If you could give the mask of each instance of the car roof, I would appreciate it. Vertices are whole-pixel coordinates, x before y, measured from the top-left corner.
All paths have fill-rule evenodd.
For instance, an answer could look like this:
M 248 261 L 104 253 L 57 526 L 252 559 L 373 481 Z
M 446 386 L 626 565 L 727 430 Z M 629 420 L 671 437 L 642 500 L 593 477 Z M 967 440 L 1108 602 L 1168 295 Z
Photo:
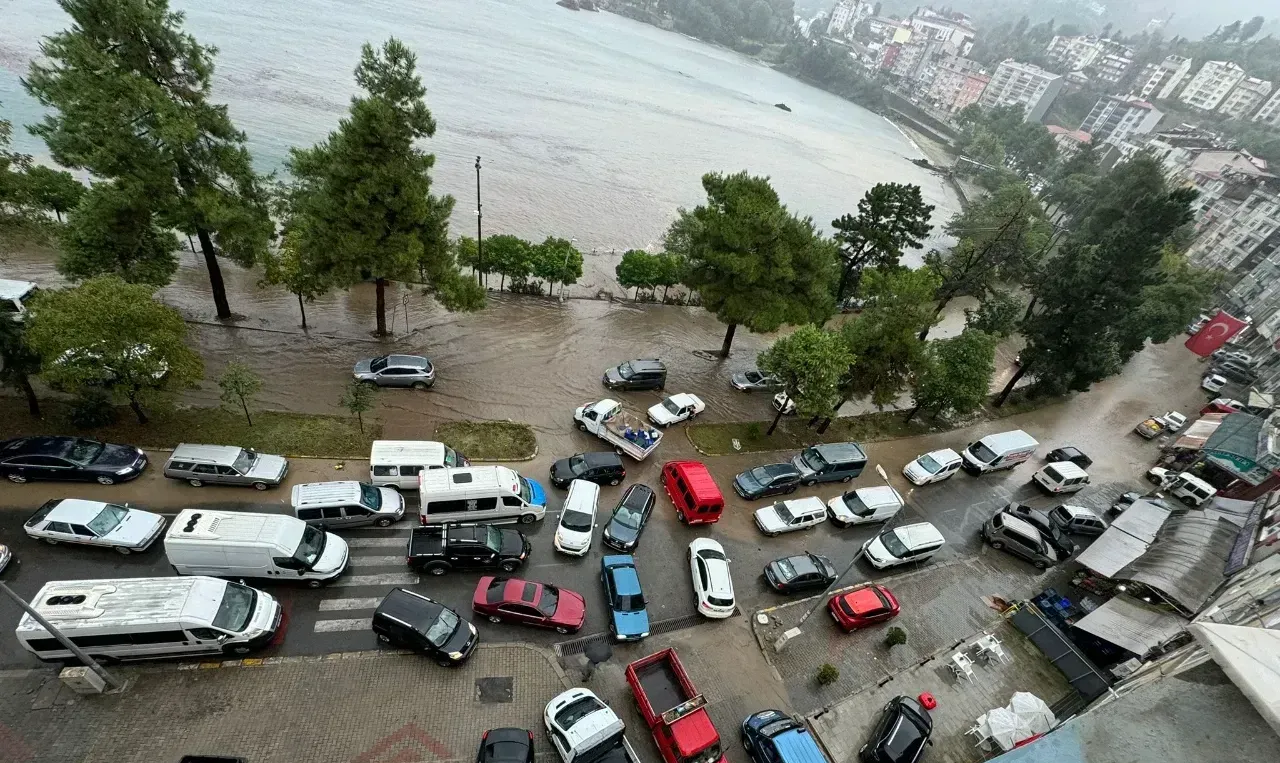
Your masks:
M 407 623 L 416 628 L 425 630 L 438 618 L 444 607 L 425 596 L 402 588 L 395 588 L 385 597 L 375 610 L 375 615 L 383 615 Z
M 15 455 L 48 455 L 61 456 L 68 452 L 79 438 L 62 436 L 32 436 L 12 439 L 0 445 L 0 455 L 10 456 Z
M 842 442 L 838 443 L 823 443 L 811 447 L 829 461 L 847 461 L 866 460 L 865 450 L 858 444 L 853 442 Z
M 696 395 L 689 393 L 678 393 L 669 396 L 672 401 L 678 405 L 700 405 L 702 401 Z
M 797 513 L 810 513 L 812 512 L 825 513 L 826 509 L 826 505 L 820 497 L 813 496 L 807 497 L 783 500 L 780 503 L 787 505 L 789 509 Z
M 1006 512 L 998 512 L 1005 528 L 1019 533 L 1035 539 L 1042 539 L 1042 535 L 1040 529 L 1030 522 L 1016 515 Z
M 588 464 L 594 466 L 609 466 L 621 464 L 621 459 L 615 452 L 587 452 L 582 454 L 584 461 Z
M 769 475 L 774 476 L 788 474 L 799 474 L 799 470 L 790 462 L 781 463 L 767 464 L 756 468 L 762 469 Z
M 894 504 L 901 506 L 905 503 L 899 494 L 893 487 L 885 485 L 859 488 L 854 491 L 857 496 L 866 506 L 871 507 Z
M 624 595 L 638 594 L 642 592 L 638 575 L 631 556 L 611 556 L 605 557 L 602 561 L 612 578 L 618 593 Z M 610 560 L 620 560 L 611 565 Z
M 709 503 L 723 500 L 723 496 L 706 466 L 702 462 L 692 461 L 674 461 L 664 465 L 664 469 L 669 466 L 674 468 L 681 476 L 693 494 L 696 501 L 700 503 Z
M 881 609 L 884 605 L 876 591 L 876 587 L 868 585 L 848 592 L 841 597 L 857 612 L 861 613 L 877 609 Z
M 1056 452 L 1069 455 L 1084 455 L 1083 451 L 1074 446 L 1066 446 L 1055 449 Z
M 932 451 L 926 454 L 944 465 L 955 462 L 960 460 L 960 455 L 952 449 L 947 448 Z
M 656 499 L 655 493 L 652 489 L 645 485 L 636 483 L 627 488 L 619 502 L 619 506 L 625 505 L 629 508 L 636 510 L 641 510 L 648 504 L 653 503 Z
M 946 541 L 935 526 L 928 522 L 921 522 L 901 526 L 891 530 L 909 548 L 935 543 L 941 544 Z
M 1059 507 L 1073 517 L 1088 517 L 1096 519 L 1099 518 L 1096 512 L 1086 507 L 1064 504 Z
M 1086 471 L 1078 465 L 1071 461 L 1061 461 L 1045 465 L 1044 470 L 1051 471 L 1058 473 L 1063 479 L 1068 479 L 1088 476 Z
M 0 299 L 9 300 L 20 299 L 38 286 L 34 282 L 9 279 L 0 279 Z
M 633 359 L 625 362 L 629 363 L 635 371 L 647 371 L 651 370 L 666 371 L 665 365 L 661 360 L 654 358 L 643 358 L 641 359 Z
M 826 763 L 826 759 L 808 729 L 801 725 L 775 735 L 772 739 L 782 763 Z
M 409 355 L 394 354 L 386 356 L 388 365 L 419 368 L 425 368 L 430 365 L 430 361 L 425 357 Z
M 80 524 L 86 523 L 98 515 L 107 504 L 103 502 L 78 499 L 61 499 L 44 518 L 50 521 L 56 521 Z
M 732 591 L 732 582 L 729 570 L 729 565 L 726 560 L 710 559 L 704 559 L 708 575 L 708 591 L 712 593 L 727 593 Z
M 196 460 L 230 464 L 245 450 L 238 446 L 230 446 L 180 443 L 172 452 L 169 460 Z

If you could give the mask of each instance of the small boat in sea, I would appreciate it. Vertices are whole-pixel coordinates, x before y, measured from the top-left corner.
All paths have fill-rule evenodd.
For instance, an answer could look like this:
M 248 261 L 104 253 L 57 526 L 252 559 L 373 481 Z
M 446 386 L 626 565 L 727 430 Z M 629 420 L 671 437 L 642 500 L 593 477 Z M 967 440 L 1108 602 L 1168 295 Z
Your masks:
M 793 110 L 784 103 L 777 103 L 773 105 L 777 108 L 786 112 L 790 112 Z

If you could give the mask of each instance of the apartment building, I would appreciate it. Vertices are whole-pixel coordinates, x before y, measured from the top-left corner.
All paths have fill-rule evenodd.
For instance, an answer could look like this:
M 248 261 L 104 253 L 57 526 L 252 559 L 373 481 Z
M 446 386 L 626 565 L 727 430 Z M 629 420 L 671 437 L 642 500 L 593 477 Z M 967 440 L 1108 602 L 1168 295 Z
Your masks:
M 1276 90 L 1272 95 L 1252 118 L 1255 121 L 1271 125 L 1271 126 L 1280 127 L 1280 90 Z
M 860 0 L 839 0 L 832 9 L 829 15 L 826 34 L 833 37 L 847 37 L 852 33 L 855 26 L 863 20 L 870 17 L 874 14 L 874 5 Z
M 936 73 L 925 96 L 939 107 L 953 113 L 977 101 L 991 78 L 978 62 L 960 56 L 946 55 L 941 57 L 936 66 Z
M 1007 59 L 1000 64 L 978 101 L 983 107 L 992 108 L 997 106 L 1018 105 L 1023 107 L 1026 121 L 1041 121 L 1050 106 L 1062 89 L 1064 77 L 1036 66 Z
M 1218 108 L 1218 112 L 1233 119 L 1245 119 L 1254 115 L 1265 102 L 1273 87 L 1271 82 L 1253 77 L 1246 77 L 1229 93 Z
M 1112 59 L 1105 64 L 1108 72 L 1104 80 L 1117 83 L 1131 65 L 1134 52 L 1133 48 L 1113 40 L 1087 35 L 1078 36 L 1055 36 L 1046 49 L 1046 54 L 1067 70 L 1074 71 L 1102 65 L 1105 59 Z M 1114 80 L 1110 79 L 1112 70 L 1123 70 Z
M 1146 65 L 1135 83 L 1134 90 L 1139 97 L 1146 101 L 1152 98 L 1166 99 L 1172 96 L 1190 73 L 1192 60 L 1186 57 L 1170 55 L 1161 62 Z
M 1150 133 L 1162 119 L 1163 113 L 1148 102 L 1131 96 L 1107 96 L 1099 99 L 1089 114 L 1080 126 L 1079 130 L 1090 134 L 1094 142 L 1110 142 L 1117 143 Z
M 1191 80 L 1181 94 L 1180 100 L 1195 108 L 1205 111 L 1212 111 L 1218 108 L 1232 91 L 1245 77 L 1245 71 L 1233 62 L 1227 61 L 1207 61 Z
M 960 56 L 967 56 L 972 48 L 977 34 L 971 19 L 963 13 L 955 12 L 939 12 L 927 7 L 917 9 L 908 21 L 913 31 L 913 41 L 919 38 L 923 38 L 941 43 L 947 53 Z
M 1108 53 L 1096 60 L 1092 68 L 1094 77 L 1099 81 L 1112 85 L 1116 85 L 1126 78 L 1134 63 L 1132 57 Z

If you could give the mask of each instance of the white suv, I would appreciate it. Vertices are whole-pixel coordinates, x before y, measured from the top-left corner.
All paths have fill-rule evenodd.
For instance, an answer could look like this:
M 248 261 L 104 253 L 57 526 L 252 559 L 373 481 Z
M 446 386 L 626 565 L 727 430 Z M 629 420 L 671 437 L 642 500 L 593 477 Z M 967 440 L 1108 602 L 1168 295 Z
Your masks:
M 698 538 L 689 544 L 689 556 L 693 585 L 698 611 L 706 617 L 719 619 L 731 617 L 734 613 L 736 606 L 729 566 L 729 561 L 722 546 L 715 541 L 707 538 Z

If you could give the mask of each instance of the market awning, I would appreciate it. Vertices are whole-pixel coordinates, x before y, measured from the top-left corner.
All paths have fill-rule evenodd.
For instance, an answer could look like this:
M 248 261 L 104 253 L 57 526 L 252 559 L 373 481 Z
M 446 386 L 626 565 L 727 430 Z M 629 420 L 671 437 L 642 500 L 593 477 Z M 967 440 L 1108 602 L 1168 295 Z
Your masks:
M 1171 513 L 1169 508 L 1153 501 L 1139 499 L 1116 518 L 1103 534 L 1078 556 L 1077 561 L 1099 575 L 1110 578 L 1145 552 Z
M 1191 424 L 1173 444 L 1172 448 L 1179 449 L 1198 450 L 1202 449 L 1209 438 L 1219 427 L 1227 414 L 1223 413 L 1210 413 L 1204 415 L 1199 419 Z
M 1256 486 L 1260 484 L 1270 476 L 1270 469 L 1260 464 L 1269 455 L 1266 445 L 1268 439 L 1264 434 L 1265 419 L 1247 413 L 1233 413 L 1227 415 L 1221 424 L 1205 442 L 1203 450 L 1207 460 L 1228 473 Z
M 1189 616 L 1198 612 L 1225 580 L 1224 570 L 1239 530 L 1235 525 L 1205 511 L 1189 511 L 1169 517 L 1155 540 L 1142 555 L 1113 575 L 1114 579 L 1141 583 L 1155 590 L 1167 601 Z
M 1276 733 L 1280 735 L 1280 631 L 1267 629 L 1203 622 L 1190 625 L 1188 629 L 1197 642 L 1201 644 Z
M 1187 626 L 1187 620 L 1175 614 L 1155 608 L 1125 595 L 1118 595 L 1109 600 L 1075 623 L 1074 627 L 1088 632 L 1141 658 L 1154 649 L 1178 635 Z

